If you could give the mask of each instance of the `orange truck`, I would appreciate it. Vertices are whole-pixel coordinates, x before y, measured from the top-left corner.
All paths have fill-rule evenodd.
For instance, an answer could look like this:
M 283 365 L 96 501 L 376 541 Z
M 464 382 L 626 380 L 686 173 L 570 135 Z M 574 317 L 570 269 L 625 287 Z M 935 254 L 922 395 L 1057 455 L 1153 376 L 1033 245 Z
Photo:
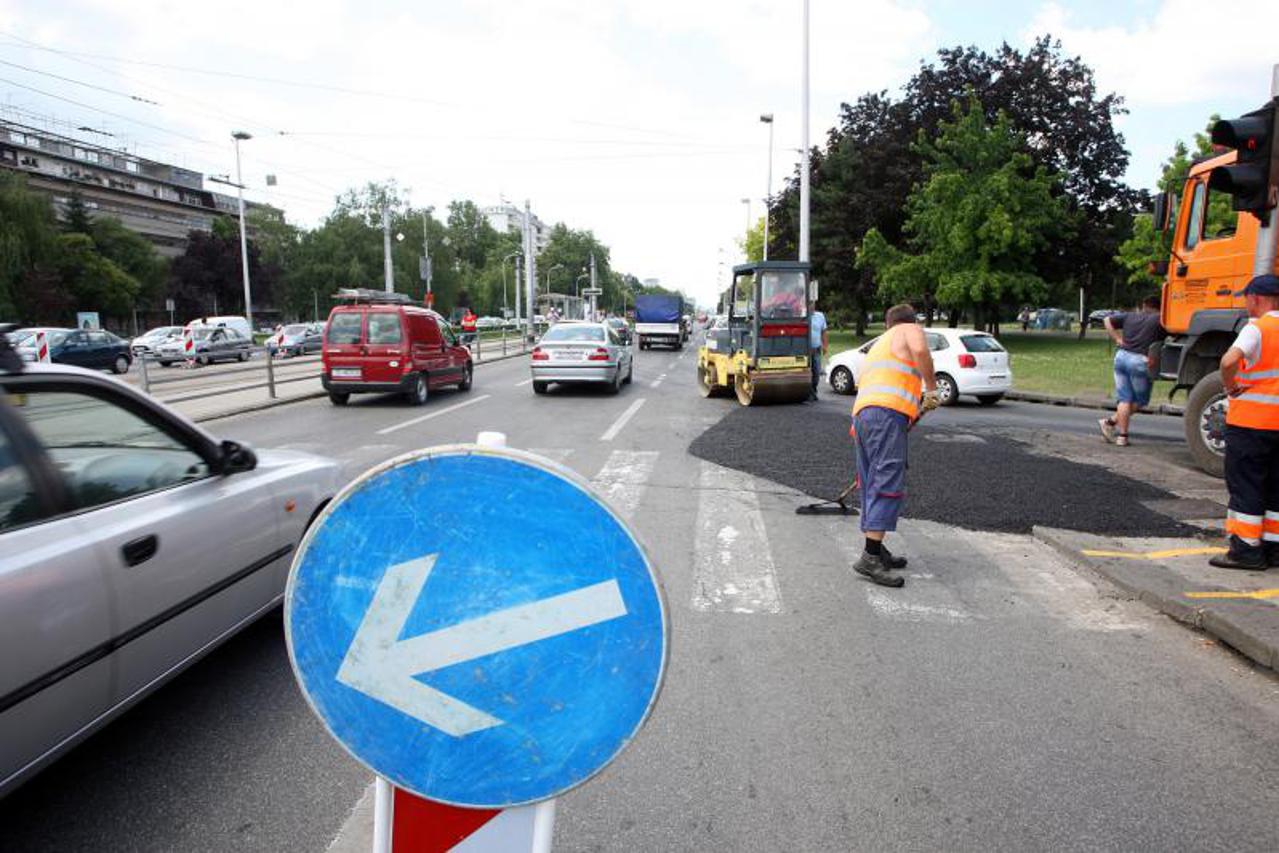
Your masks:
M 1273 168 L 1279 149 L 1274 140 L 1276 100 L 1240 119 L 1218 122 L 1213 129 L 1213 141 L 1229 151 L 1193 164 L 1182 192 L 1180 206 L 1171 192 L 1155 199 L 1154 218 L 1156 229 L 1172 232 L 1170 259 L 1151 266 L 1156 273 L 1167 275 L 1162 290 L 1162 323 L 1168 334 L 1159 359 L 1159 377 L 1175 381 L 1174 391 L 1188 389 L 1184 418 L 1186 440 L 1197 465 L 1208 473 L 1223 476 L 1226 399 L 1218 368 L 1220 360 L 1248 319 L 1243 297 L 1235 295 L 1255 273 L 1278 272 L 1275 261 L 1275 224 L 1275 204 L 1279 190 L 1279 168 Z

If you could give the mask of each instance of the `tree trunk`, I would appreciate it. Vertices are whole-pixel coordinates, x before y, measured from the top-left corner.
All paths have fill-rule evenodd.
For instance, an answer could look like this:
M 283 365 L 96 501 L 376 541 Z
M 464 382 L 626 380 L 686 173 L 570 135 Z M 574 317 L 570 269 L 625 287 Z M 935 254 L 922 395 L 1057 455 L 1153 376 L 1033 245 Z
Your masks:
M 856 313 L 855 328 L 856 335 L 860 337 L 866 335 L 867 319 L 867 313 L 864 308 L 859 308 Z

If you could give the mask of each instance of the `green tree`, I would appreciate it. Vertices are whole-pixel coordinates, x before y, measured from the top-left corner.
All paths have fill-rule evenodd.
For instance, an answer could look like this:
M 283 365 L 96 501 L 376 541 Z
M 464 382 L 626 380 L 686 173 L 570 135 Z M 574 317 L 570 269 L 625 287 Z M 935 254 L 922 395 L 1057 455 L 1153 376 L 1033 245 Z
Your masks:
M 85 204 L 81 195 L 78 191 L 73 191 L 68 202 L 61 221 L 62 228 L 64 232 L 90 234 L 92 218 Z
M 70 233 L 59 236 L 60 248 L 57 264 L 58 274 L 77 308 L 83 310 L 95 310 L 114 317 L 126 317 L 136 305 L 140 287 L 139 281 L 99 253 L 90 234 Z
M 616 283 L 612 280 L 609 249 L 595 237 L 592 231 L 572 229 L 563 223 L 558 223 L 553 227 L 545 248 L 536 260 L 539 273 L 538 294 L 545 292 L 546 274 L 555 267 L 561 267 L 552 274 L 550 289 L 555 292 L 572 294 L 588 286 L 588 279 L 582 279 L 580 284 L 576 283 L 580 275 L 589 274 L 591 256 L 595 259 L 597 281 L 604 292 L 598 299 L 597 304 L 601 307 L 608 307 L 621 301 L 620 294 L 615 291 Z
M 23 176 L 0 171 L 0 318 L 26 323 L 57 322 L 68 303 L 53 270 L 60 250 L 57 220 L 47 197 L 30 191 Z
M 742 248 L 748 262 L 760 262 L 763 258 L 764 234 L 764 217 L 760 217 L 750 228 L 743 239 L 738 241 L 739 248 Z
M 906 249 L 894 248 L 875 228 L 866 234 L 858 260 L 876 270 L 882 295 L 891 299 L 922 300 L 918 307 L 979 308 L 996 330 L 999 304 L 1005 300 L 1034 301 L 1043 297 L 1048 286 L 1035 269 L 1034 257 L 1061 226 L 1064 203 L 1053 193 L 1060 179 L 1042 166 L 1036 166 L 1025 150 L 1026 142 L 1002 112 L 990 125 L 976 97 L 970 98 L 966 111 L 957 101 L 953 107 L 953 121 L 941 123 L 939 136 L 933 143 L 921 137 L 919 148 L 927 164 L 925 182 L 913 192 L 907 202 Z
M 158 253 L 152 243 L 137 233 L 125 227 L 118 219 L 111 217 L 98 217 L 93 219 L 89 233 L 99 254 L 135 280 L 138 284 L 137 305 L 153 305 L 164 296 L 169 270 L 168 261 Z

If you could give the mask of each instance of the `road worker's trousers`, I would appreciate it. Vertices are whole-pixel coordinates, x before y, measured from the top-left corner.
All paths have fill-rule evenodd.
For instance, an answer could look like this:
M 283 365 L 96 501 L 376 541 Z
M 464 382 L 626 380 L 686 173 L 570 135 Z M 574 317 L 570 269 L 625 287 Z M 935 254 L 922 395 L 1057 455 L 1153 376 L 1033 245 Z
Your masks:
M 1225 473 L 1229 497 L 1226 533 L 1238 539 L 1231 544 L 1237 550 L 1240 544 L 1249 549 L 1261 549 L 1263 541 L 1271 550 L 1279 548 L 1279 430 L 1267 430 L 1228 425 L 1226 431 Z

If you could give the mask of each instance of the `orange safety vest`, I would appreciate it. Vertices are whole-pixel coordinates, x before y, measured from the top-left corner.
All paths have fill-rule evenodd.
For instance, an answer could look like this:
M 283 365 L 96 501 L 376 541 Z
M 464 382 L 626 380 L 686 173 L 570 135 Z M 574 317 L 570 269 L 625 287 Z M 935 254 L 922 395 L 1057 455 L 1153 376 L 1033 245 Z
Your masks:
M 1251 321 L 1258 327 L 1261 333 L 1262 343 L 1258 359 L 1254 362 L 1244 362 L 1236 379 L 1243 390 L 1239 395 L 1229 399 L 1227 421 L 1228 425 L 1263 430 L 1279 430 L 1279 316 L 1264 315 Z
M 885 333 L 868 352 L 857 385 L 857 396 L 853 411 L 853 416 L 866 407 L 875 406 L 901 412 L 913 421 L 919 417 L 922 388 L 922 375 L 914 363 L 899 358 L 892 353 L 892 343 L 896 336 L 894 328 Z
M 475 315 L 469 313 L 462 318 L 462 329 L 466 332 L 472 332 L 476 330 L 477 323 L 477 319 Z

